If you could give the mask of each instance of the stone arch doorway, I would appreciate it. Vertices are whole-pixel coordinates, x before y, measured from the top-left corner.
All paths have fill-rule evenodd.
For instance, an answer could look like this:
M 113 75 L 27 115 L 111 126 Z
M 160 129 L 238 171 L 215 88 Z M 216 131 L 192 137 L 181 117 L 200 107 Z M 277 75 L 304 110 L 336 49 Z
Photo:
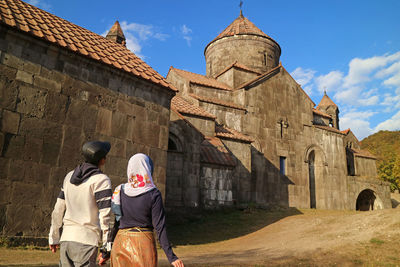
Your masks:
M 322 190 L 324 173 L 324 168 L 327 164 L 325 160 L 325 155 L 320 147 L 316 145 L 310 145 L 306 150 L 304 157 L 307 164 L 308 170 L 309 194 L 310 205 L 308 206 L 311 208 L 323 208 L 319 203 L 319 201 L 323 196 Z
M 372 189 L 363 189 L 358 195 L 356 202 L 356 210 L 361 211 L 365 211 L 381 209 L 383 208 L 383 204 L 381 200 Z
M 169 135 L 168 145 L 167 160 L 166 183 L 166 206 L 170 207 L 183 206 L 183 175 L 184 155 L 183 146 L 181 140 L 175 135 L 170 132 Z

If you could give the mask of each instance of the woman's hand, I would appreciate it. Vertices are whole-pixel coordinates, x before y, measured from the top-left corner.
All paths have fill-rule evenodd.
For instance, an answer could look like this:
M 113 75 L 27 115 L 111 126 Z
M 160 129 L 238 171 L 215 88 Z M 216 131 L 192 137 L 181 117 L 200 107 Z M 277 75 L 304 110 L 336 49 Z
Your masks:
M 174 267 L 184 267 L 184 266 L 183 262 L 179 259 L 175 260 L 175 261 L 171 263 Z
M 54 253 L 56 253 L 57 249 L 59 248 L 59 244 L 53 244 L 49 245 L 50 250 Z

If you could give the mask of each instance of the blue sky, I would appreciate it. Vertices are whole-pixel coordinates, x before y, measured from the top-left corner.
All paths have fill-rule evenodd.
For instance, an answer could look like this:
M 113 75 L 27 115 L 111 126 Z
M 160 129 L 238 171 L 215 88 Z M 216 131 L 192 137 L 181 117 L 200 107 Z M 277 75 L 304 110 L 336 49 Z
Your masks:
M 257 0 L 243 0 L 243 14 L 259 28 L 279 43 L 282 49 L 281 61 L 283 65 L 302 86 L 317 105 L 321 101 L 324 89 L 340 108 L 340 130 L 350 128 L 360 140 L 379 130 L 400 130 L 400 1 L 396 0 L 283 0 L 279 1 Z M 204 48 L 212 40 L 239 15 L 239 0 L 206 0 L 202 1 L 188 0 L 119 1 L 91 0 L 80 1 L 76 0 L 63 1 L 55 0 L 30 0 L 28 2 L 80 26 L 84 27 L 96 33 L 104 35 L 116 20 L 120 22 L 127 38 L 128 47 L 162 75 L 166 75 L 170 66 L 201 74 L 205 74 Z

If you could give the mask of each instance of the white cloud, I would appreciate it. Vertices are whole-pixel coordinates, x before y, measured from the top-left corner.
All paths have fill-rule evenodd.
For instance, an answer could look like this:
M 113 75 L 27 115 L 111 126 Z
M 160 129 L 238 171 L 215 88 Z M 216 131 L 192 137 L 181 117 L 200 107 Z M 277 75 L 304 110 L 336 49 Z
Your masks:
M 364 59 L 358 58 L 354 58 L 349 64 L 349 72 L 344 81 L 344 87 L 347 87 L 362 83 L 369 82 L 373 76 L 371 72 L 378 71 L 377 76 L 385 75 L 385 71 L 378 70 L 381 68 L 392 62 L 400 60 L 400 52 L 392 54 L 388 54 L 381 56 L 376 56 Z M 393 71 L 389 67 L 387 72 Z M 395 70 L 396 66 L 393 67 Z
M 193 32 L 192 31 L 192 30 L 185 25 L 183 25 L 182 24 L 181 29 L 182 34 L 187 35 Z
M 188 46 L 190 47 L 191 46 L 192 36 L 191 38 L 192 30 L 190 28 L 185 25 L 182 25 L 180 29 L 182 36 L 183 39 L 186 40 Z
M 32 5 L 48 11 L 52 10 L 51 9 L 51 5 L 42 0 L 27 0 L 27 4 L 28 3 Z
M 300 67 L 297 67 L 291 74 L 291 76 L 302 86 L 306 86 L 314 77 L 314 73 L 315 75 L 316 71 L 309 69 L 304 69 Z
M 370 123 L 368 119 L 376 113 L 372 111 L 361 111 L 351 110 L 350 112 L 346 113 L 342 116 L 340 117 L 339 124 L 341 129 L 346 129 L 350 128 L 359 140 L 361 140 L 371 134 L 372 134 L 373 130 L 371 128 Z
M 385 121 L 380 123 L 375 127 L 374 132 L 377 132 L 381 130 L 389 130 L 393 131 L 396 130 L 400 130 L 400 111 L 399 111 L 389 119 Z
M 136 23 L 130 23 L 126 21 L 122 21 L 120 24 L 126 39 L 126 47 L 138 56 L 144 60 L 145 56 L 141 54 L 143 43 L 151 39 L 155 39 L 161 41 L 165 41 L 170 35 L 159 32 L 154 26 Z M 106 36 L 111 27 L 103 33 L 102 36 Z M 36 1 L 38 0 L 33 0 Z
M 318 91 L 322 93 L 326 90 L 328 92 L 333 92 L 339 90 L 340 87 L 343 81 L 343 73 L 339 71 L 331 71 L 331 72 L 325 75 L 321 75 L 317 77 L 316 76 L 315 82 L 317 86 Z

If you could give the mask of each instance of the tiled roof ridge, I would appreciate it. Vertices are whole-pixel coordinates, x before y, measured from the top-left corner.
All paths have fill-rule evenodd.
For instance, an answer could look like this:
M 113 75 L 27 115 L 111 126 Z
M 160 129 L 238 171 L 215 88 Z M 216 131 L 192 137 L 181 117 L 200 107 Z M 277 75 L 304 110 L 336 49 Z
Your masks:
M 232 89 L 232 88 L 228 86 L 228 85 L 217 80 L 203 75 L 180 69 L 175 68 L 171 66 L 169 72 L 174 71 L 179 75 L 184 78 L 188 79 L 190 83 L 196 84 L 200 85 L 214 88 L 229 91 L 233 90 Z
M 236 104 L 232 102 L 222 101 L 217 98 L 211 98 L 198 95 L 191 93 L 188 95 L 200 101 L 223 106 L 246 111 L 248 110 L 242 106 Z
M 236 60 L 231 64 L 220 72 L 220 73 L 215 76 L 215 78 L 217 78 L 226 72 L 230 69 L 234 67 L 240 68 L 240 69 L 255 73 L 256 74 L 260 75 L 261 73 L 248 67 L 243 64 L 240 63 Z
M 19 0 L 0 0 L 0 23 L 4 24 L 11 28 L 13 28 L 60 47 L 90 59 L 97 61 L 151 82 L 169 90 L 178 91 L 175 87 L 167 82 L 161 75 L 154 70 L 142 60 L 124 46 L 103 37 L 91 31 L 34 6 Z
M 278 66 L 272 69 L 267 71 L 251 80 L 240 85 L 236 88 L 235 89 L 235 90 L 239 89 L 244 88 L 251 85 L 252 84 L 257 82 L 258 81 L 271 74 L 275 74 L 273 73 L 278 70 L 283 66 L 280 64 Z
M 317 108 L 312 108 L 313 113 L 315 113 L 321 116 L 328 118 L 332 118 L 332 116 L 321 111 L 316 109 Z
M 258 36 L 269 39 L 270 40 L 277 44 L 280 50 L 280 48 L 279 44 L 276 41 L 266 34 L 253 23 L 241 14 L 229 25 L 215 38 L 209 43 L 207 45 L 205 48 L 204 52 L 206 51 L 209 46 L 210 45 L 214 42 L 220 39 L 237 35 L 253 35 Z
M 206 111 L 200 107 L 194 105 L 182 97 L 177 95 L 172 98 L 171 103 L 171 109 L 173 108 L 180 113 L 193 115 L 211 119 L 215 120 L 216 118 L 215 116 L 210 113 Z
M 329 131 L 337 133 L 342 135 L 346 135 L 343 132 L 335 128 L 329 126 L 317 125 L 313 125 L 314 127 Z
M 247 135 L 241 133 L 224 125 L 220 124 L 216 124 L 215 128 L 216 134 L 217 137 L 226 138 L 230 139 L 243 141 L 248 142 L 250 143 L 255 141 L 253 138 Z

